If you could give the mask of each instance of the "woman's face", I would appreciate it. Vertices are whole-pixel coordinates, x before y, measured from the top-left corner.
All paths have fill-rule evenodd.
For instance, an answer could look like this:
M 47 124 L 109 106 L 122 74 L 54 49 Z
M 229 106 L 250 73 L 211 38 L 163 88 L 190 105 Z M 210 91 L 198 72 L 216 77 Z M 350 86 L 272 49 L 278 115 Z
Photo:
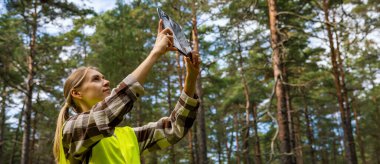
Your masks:
M 111 92 L 109 84 L 109 81 L 105 79 L 103 75 L 99 72 L 95 70 L 91 69 L 89 69 L 87 74 L 82 85 L 78 90 L 81 93 L 82 99 L 89 107 L 91 107 L 97 103 L 101 101 L 106 97 L 110 95 Z

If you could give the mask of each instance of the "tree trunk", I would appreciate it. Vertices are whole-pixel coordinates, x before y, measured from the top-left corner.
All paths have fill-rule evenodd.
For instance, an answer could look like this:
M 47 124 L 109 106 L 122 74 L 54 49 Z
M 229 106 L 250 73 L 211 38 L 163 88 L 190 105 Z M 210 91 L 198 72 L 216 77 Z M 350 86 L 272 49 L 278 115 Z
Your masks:
M 327 150 L 329 149 L 325 146 L 323 146 L 321 152 L 322 153 L 321 156 L 321 164 L 329 164 L 328 154 Z M 323 145 L 325 145 L 324 143 Z
M 379 146 L 376 146 L 374 153 L 374 158 L 376 159 L 376 163 L 379 164 L 380 164 L 380 158 L 379 153 L 380 155 L 380 150 Z
M 197 139 L 199 144 L 198 145 L 198 153 L 199 164 L 206 164 L 208 163 L 207 154 L 207 141 L 206 143 L 207 138 L 206 133 L 205 118 L 205 114 L 202 95 L 203 93 L 201 77 L 201 73 L 200 73 L 197 79 L 196 88 L 196 92 L 199 98 L 200 105 L 199 106 L 197 118 Z M 197 24 L 196 11 L 195 0 L 193 0 L 192 3 L 192 19 L 193 27 L 192 31 L 193 47 L 193 51 L 195 51 L 199 53 L 199 45 L 197 29 Z
M 302 146 L 300 141 L 299 130 L 299 117 L 292 107 L 290 92 L 290 87 L 289 85 L 284 85 L 285 96 L 287 113 L 289 129 L 290 143 L 292 152 L 295 153 L 295 156 L 292 156 L 292 163 L 303 164 L 302 153 Z M 288 82 L 287 70 L 285 65 L 283 65 L 282 69 L 282 73 L 283 81 L 287 84 Z
M 240 164 L 240 153 L 239 138 L 239 123 L 238 119 L 239 121 L 238 115 L 236 110 L 234 113 L 234 127 L 236 136 L 235 137 L 236 153 L 235 152 L 236 160 L 236 164 Z
M 15 158 L 16 151 L 18 146 L 17 146 L 19 142 L 18 140 L 19 136 L 19 132 L 22 125 L 22 123 L 23 115 L 26 104 L 24 103 L 19 116 L 18 122 L 18 126 L 15 132 L 15 135 L 13 139 L 13 144 L 11 153 L 10 160 L 9 164 L 11 164 L 16 163 Z
M 331 159 L 332 163 L 337 163 L 337 145 L 335 141 L 336 140 L 333 140 L 332 145 L 332 161 Z M 341 138 L 339 136 L 336 137 Z
M 243 149 L 244 163 L 248 164 L 250 163 L 249 152 L 249 141 L 250 125 L 250 121 L 249 117 L 250 113 L 249 112 L 251 107 L 250 102 L 249 90 L 248 83 L 245 77 L 245 72 L 243 67 L 243 63 L 242 50 L 240 43 L 240 27 L 238 24 L 238 57 L 239 69 L 238 69 L 240 73 L 241 79 L 242 84 L 244 89 L 245 105 L 245 111 L 246 119 L 245 117 L 246 123 L 244 128 L 243 143 Z
M 344 134 L 344 141 L 345 159 L 348 164 L 357 164 L 357 160 L 355 146 L 351 123 L 351 115 L 349 103 L 344 101 L 348 99 L 347 98 L 345 92 L 345 86 L 343 86 L 344 79 L 339 79 L 345 76 L 339 70 L 339 65 L 336 60 L 340 56 L 337 56 L 337 51 L 334 47 L 333 35 L 329 19 L 329 11 L 328 0 L 323 0 L 323 8 L 325 16 L 325 22 L 326 28 L 328 35 L 330 47 L 331 55 L 332 67 L 333 71 L 335 88 L 336 88 L 339 107 L 342 123 Z
M 302 164 L 304 163 L 303 158 L 303 148 L 301 139 L 300 124 L 300 116 L 298 112 L 299 111 L 295 112 L 292 110 L 294 112 L 293 115 L 294 133 L 295 141 L 295 148 L 294 148 L 296 156 L 296 163 L 298 164 Z
M 289 131 L 289 126 L 286 106 L 285 93 L 282 77 L 282 71 L 283 63 L 281 58 L 281 54 L 279 42 L 280 42 L 276 26 L 277 19 L 276 18 L 277 14 L 276 5 L 276 0 L 267 0 L 269 13 L 269 23 L 271 35 L 271 46 L 273 51 L 272 66 L 273 64 L 274 77 L 276 82 L 276 87 L 277 109 L 277 119 L 278 123 L 279 133 L 278 137 L 280 144 L 281 163 L 285 164 L 292 163 L 292 155 L 288 155 L 291 153 L 291 149 Z
M 302 89 L 302 93 L 304 108 L 304 112 L 306 124 L 306 130 L 308 142 L 310 149 L 311 162 L 312 164 L 316 164 L 317 159 L 316 158 L 315 151 L 313 147 L 314 143 L 314 137 L 312 127 L 312 121 L 310 117 L 309 118 L 309 113 L 308 109 L 306 96 L 303 90 Z
M 167 101 L 169 109 L 169 113 L 171 113 L 173 109 L 172 105 L 171 96 L 171 81 L 170 76 L 167 76 Z M 173 144 L 170 148 L 170 155 L 171 163 L 174 164 L 176 163 L 176 158 L 175 147 Z M 170 58 L 167 58 L 167 72 L 170 74 L 169 72 L 171 72 L 171 65 Z
M 218 163 L 222 163 L 223 150 L 222 146 L 223 148 L 222 143 L 223 143 L 222 140 L 223 142 L 222 138 L 225 138 L 221 136 L 220 130 L 218 130 L 217 137 L 218 135 L 216 143 L 217 145 L 218 161 Z M 219 124 L 220 126 L 220 122 L 218 122 Z M 221 133 L 224 134 L 226 133 Z
M 8 95 L 7 88 L 4 81 L 2 91 L 1 97 L 2 95 L 1 108 L 1 115 L 0 122 L 1 120 L 0 127 L 0 159 L 4 159 L 4 152 L 5 138 L 5 129 L 6 115 L 5 113 L 7 96 Z
M 253 110 L 252 115 L 253 113 L 253 121 L 254 137 L 254 141 L 255 139 L 254 144 L 255 142 L 254 147 L 254 160 L 255 164 L 261 164 L 262 162 L 261 156 L 260 141 L 258 133 L 257 118 L 257 104 L 254 104 L 252 110 Z
M 286 84 L 284 87 L 286 91 L 285 93 L 286 100 L 286 104 L 288 112 L 289 129 L 290 135 L 289 133 L 291 140 L 292 150 L 295 154 L 295 159 L 293 155 L 292 158 L 292 163 L 303 164 L 303 158 L 302 145 L 300 131 L 300 125 L 299 116 L 300 118 L 298 111 L 294 111 L 294 110 L 291 103 L 292 99 L 290 95 L 290 87 Z M 284 65 L 283 70 L 284 81 L 287 83 L 288 82 L 287 73 L 286 75 L 287 70 Z
M 194 151 L 194 157 L 195 155 L 194 162 L 197 164 L 199 164 L 199 160 L 198 156 L 199 158 L 199 153 L 198 149 L 199 145 L 198 139 L 196 135 L 198 134 L 197 130 L 198 130 L 197 128 L 193 128 L 194 136 L 193 140 L 194 142 L 195 148 L 193 149 Z M 196 122 L 195 124 L 197 124 Z
M 36 156 L 35 155 L 35 146 L 36 142 L 37 138 L 36 140 L 37 123 L 37 113 L 38 112 L 34 111 L 34 115 L 32 129 L 32 140 L 30 148 L 31 154 L 30 152 L 31 157 L 29 163 L 34 163 L 34 160 Z
M 226 141 L 225 145 L 226 147 L 227 163 L 229 164 L 233 163 L 231 161 L 231 156 L 233 141 L 233 134 L 232 134 L 233 132 L 231 134 L 231 135 L 226 135 Z M 227 132 L 226 130 L 224 134 L 227 134 Z M 229 119 L 226 121 L 229 122 Z M 230 140 L 229 141 L 229 136 L 230 136 Z
M 26 96 L 26 107 L 24 115 L 24 119 L 25 123 L 24 124 L 23 141 L 22 145 L 21 162 L 23 164 L 27 164 L 29 161 L 30 148 L 31 122 L 32 104 L 33 92 L 34 84 L 33 79 L 34 81 L 34 58 L 36 54 L 36 44 L 37 20 L 37 3 L 36 1 L 32 4 L 34 4 L 34 11 L 32 15 L 33 18 L 32 27 L 31 39 L 29 47 L 30 49 L 29 55 L 27 57 L 28 70 L 28 74 L 26 86 L 27 91 Z
M 359 147 L 361 159 L 362 160 L 362 164 L 367 164 L 365 154 L 365 148 L 364 144 L 360 131 L 359 119 L 358 118 L 359 112 L 355 109 L 357 109 L 357 105 L 355 105 L 353 108 L 354 112 L 354 116 L 356 128 L 356 136 L 358 140 Z M 353 103 L 356 104 L 356 101 L 354 99 Z

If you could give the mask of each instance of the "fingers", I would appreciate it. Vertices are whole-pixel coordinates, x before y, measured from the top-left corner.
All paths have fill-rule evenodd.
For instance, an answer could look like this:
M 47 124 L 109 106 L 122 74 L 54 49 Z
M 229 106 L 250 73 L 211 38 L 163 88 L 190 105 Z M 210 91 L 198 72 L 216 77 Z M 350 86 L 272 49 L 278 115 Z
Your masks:
M 174 47 L 174 40 L 173 36 L 169 35 L 165 35 L 163 36 L 164 40 L 165 40 L 167 41 L 167 45 L 166 50 L 169 51 L 175 51 L 178 49 Z
M 192 57 L 192 62 L 195 67 L 198 67 L 200 63 L 200 60 L 199 55 L 196 51 L 192 51 L 191 53 Z
M 192 66 L 191 62 L 192 63 L 190 58 L 188 57 L 186 57 L 184 58 L 185 62 L 187 68 L 191 68 L 191 64 Z
M 161 19 L 159 21 L 158 28 L 158 32 L 159 34 L 162 30 L 163 24 L 163 20 Z
M 191 68 L 197 70 L 200 68 L 200 61 L 199 54 L 194 51 L 192 51 L 190 55 L 192 55 L 191 59 L 190 57 L 185 57 L 184 59 L 186 63 L 186 67 Z
M 172 36 L 173 34 L 174 33 L 170 30 L 172 29 L 166 28 L 160 32 L 166 35 L 168 35 L 168 34 Z
M 169 44 L 168 45 L 169 47 L 174 46 L 174 40 L 173 36 L 167 35 L 166 37 L 168 38 Z
M 159 35 L 162 34 L 165 36 L 163 37 L 167 37 L 169 42 L 168 44 L 168 48 L 169 47 L 173 46 L 174 41 L 173 32 L 168 28 L 163 29 L 165 30 L 161 30 L 161 33 L 160 31 Z
M 195 58 L 193 55 L 194 59 L 194 65 L 197 67 L 195 68 L 199 68 L 200 64 L 200 61 L 199 54 L 195 54 Z
M 178 49 L 174 47 L 167 47 L 167 50 L 170 51 L 177 51 Z

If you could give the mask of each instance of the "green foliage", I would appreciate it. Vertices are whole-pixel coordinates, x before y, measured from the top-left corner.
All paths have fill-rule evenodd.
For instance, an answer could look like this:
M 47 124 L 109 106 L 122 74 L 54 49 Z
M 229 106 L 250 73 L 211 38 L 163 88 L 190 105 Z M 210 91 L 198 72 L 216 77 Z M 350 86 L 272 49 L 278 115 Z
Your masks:
M 0 87 L 5 87 L 9 90 L 6 111 L 6 122 L 5 128 L 4 161 L 8 162 L 13 149 L 13 139 L 15 135 L 22 105 L 21 101 L 27 73 L 25 58 L 28 52 L 31 16 L 27 14 L 32 3 L 36 2 L 41 6 L 38 29 L 44 24 L 60 18 L 68 18 L 74 21 L 70 32 L 53 35 L 38 31 L 35 65 L 35 94 L 40 96 L 34 99 L 32 120 L 36 122 L 35 131 L 34 155 L 32 161 L 53 162 L 51 151 L 51 147 L 56 118 L 62 102 L 63 81 L 72 69 L 84 65 L 95 65 L 111 82 L 111 86 L 115 86 L 142 62 L 152 49 L 157 31 L 158 18 L 155 7 L 160 7 L 182 25 L 186 35 L 191 36 L 191 1 L 135 1 L 129 4 L 118 1 L 115 8 L 100 14 L 76 6 L 72 3 L 49 1 L 10 1 L 7 5 L 8 13 L 0 15 Z M 268 110 L 275 116 L 276 97 L 269 108 L 269 102 L 274 84 L 268 25 L 268 9 L 266 1 L 197 1 L 198 31 L 202 61 L 203 100 L 206 117 L 206 128 L 209 163 L 235 163 L 241 155 L 245 125 L 245 107 L 244 89 L 240 73 L 243 69 L 249 89 L 250 103 L 258 107 L 258 126 L 262 159 L 265 163 L 270 159 L 272 139 L 278 127 L 264 111 Z M 287 80 L 293 109 L 299 114 L 304 159 L 304 163 L 311 163 L 310 146 L 313 146 L 318 160 L 333 163 L 344 163 L 344 153 L 342 145 L 342 128 L 331 70 L 330 57 L 323 25 L 320 2 L 292 0 L 277 2 L 279 35 L 283 42 L 280 46 L 284 52 Z M 380 150 L 379 136 L 380 100 L 379 74 L 380 64 L 378 40 L 370 36 L 380 26 L 378 15 L 379 8 L 376 0 L 370 0 L 365 3 L 358 1 L 330 1 L 330 6 L 337 16 L 334 37 L 338 37 L 340 50 L 344 61 L 345 78 L 351 104 L 358 112 L 359 127 L 364 143 L 368 163 L 375 163 Z M 140 126 L 168 115 L 175 104 L 180 92 L 174 52 L 168 53 L 154 66 L 145 85 L 146 95 L 136 103 L 133 111 L 127 115 L 125 124 L 132 126 Z M 144 156 L 145 163 L 170 163 L 172 156 L 169 149 Z M 175 148 L 177 163 L 188 163 L 190 158 L 187 139 L 183 139 Z M 311 127 L 315 143 L 310 145 L 306 131 L 305 108 L 308 108 L 308 115 L 311 120 Z M 253 125 L 250 126 L 249 143 L 250 154 L 253 158 L 254 134 Z M 280 163 L 278 142 L 274 141 L 274 163 Z M 14 164 L 20 160 L 20 144 L 16 145 Z M 237 126 L 235 130 L 233 116 L 236 112 L 238 119 Z M 88 28 L 96 30 L 91 36 L 86 33 Z M 348 10 L 345 5 L 352 6 L 351 12 L 343 12 L 342 9 Z M 249 117 L 252 125 L 253 118 L 252 112 Z M 21 142 L 22 130 L 17 141 Z M 171 105 L 168 98 L 169 93 Z

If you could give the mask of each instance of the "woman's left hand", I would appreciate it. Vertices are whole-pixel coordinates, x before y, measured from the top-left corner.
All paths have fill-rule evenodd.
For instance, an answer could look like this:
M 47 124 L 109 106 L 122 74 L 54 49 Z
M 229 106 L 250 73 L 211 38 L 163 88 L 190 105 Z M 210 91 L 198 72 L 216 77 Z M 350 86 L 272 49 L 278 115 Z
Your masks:
M 176 49 L 173 44 L 174 43 L 173 38 L 173 32 L 168 28 L 162 29 L 163 23 L 162 19 L 160 19 L 158 27 L 158 34 L 156 38 L 155 44 L 153 48 L 152 52 L 159 55 L 160 56 L 164 54 L 168 51 L 177 51 L 177 47 Z
M 192 61 L 189 57 L 185 57 L 186 67 L 186 75 L 185 82 L 184 91 L 188 96 L 193 97 L 194 93 L 195 93 L 196 81 L 198 76 L 200 72 L 200 60 L 199 55 L 197 52 L 193 51 L 191 53 L 192 57 Z

